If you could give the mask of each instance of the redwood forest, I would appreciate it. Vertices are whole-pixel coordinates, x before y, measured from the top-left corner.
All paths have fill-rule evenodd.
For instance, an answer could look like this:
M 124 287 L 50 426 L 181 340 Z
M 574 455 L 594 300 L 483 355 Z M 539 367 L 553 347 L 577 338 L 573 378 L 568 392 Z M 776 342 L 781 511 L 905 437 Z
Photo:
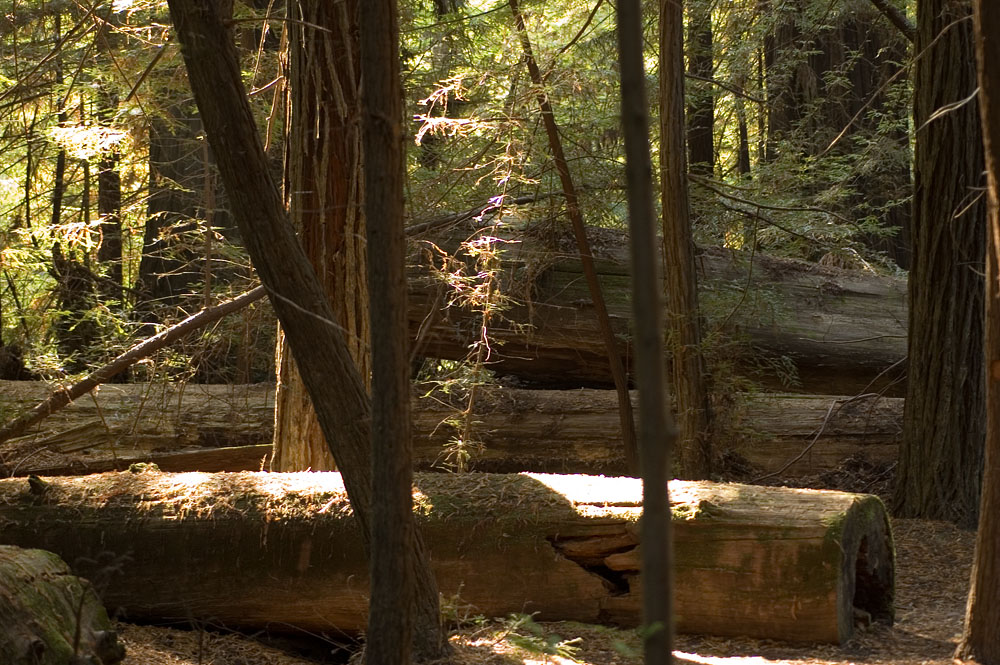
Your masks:
M 1000 663 L 1000 3 L 973 0 L 2 0 L 0 45 L 0 665 L 573 665 L 795 665 Z

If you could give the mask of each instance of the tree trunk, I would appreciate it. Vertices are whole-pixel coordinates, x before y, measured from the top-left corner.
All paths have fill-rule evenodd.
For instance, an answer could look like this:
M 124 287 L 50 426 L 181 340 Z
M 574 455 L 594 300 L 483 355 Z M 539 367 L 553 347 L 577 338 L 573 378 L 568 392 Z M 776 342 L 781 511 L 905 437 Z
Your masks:
M 951 520 L 968 527 L 976 524 L 983 459 L 985 415 L 983 345 L 985 204 L 976 190 L 982 187 L 984 163 L 979 115 L 976 100 L 966 101 L 977 87 L 973 30 L 969 3 L 946 0 L 925 0 L 918 5 L 916 52 L 924 55 L 917 61 L 914 75 L 916 141 L 913 210 L 913 262 L 909 277 L 908 385 L 903 438 L 895 497 L 896 509 L 901 516 Z M 957 104 L 949 113 L 930 120 L 940 109 Z
M 364 629 L 368 589 L 362 534 L 347 502 L 339 473 L 166 474 L 145 472 L 46 480 L 43 496 L 31 495 L 27 479 L 0 479 L 0 541 L 48 549 L 73 562 L 128 553 L 104 592 L 105 602 L 135 620 L 182 616 L 250 629 L 358 632 Z M 670 487 L 676 545 L 677 607 L 679 631 L 842 644 L 852 635 L 855 606 L 882 623 L 893 621 L 894 552 L 888 518 L 882 503 L 871 495 L 674 480 Z M 537 611 L 539 619 L 639 625 L 642 575 L 635 522 L 642 507 L 641 483 L 636 479 L 575 476 L 460 474 L 424 474 L 415 476 L 416 521 L 431 545 L 442 592 L 484 617 Z
M 289 99 L 290 115 L 286 151 L 285 200 L 304 249 L 325 290 L 335 316 L 342 328 L 352 357 L 366 386 L 370 380 L 368 291 L 363 198 L 357 0 L 339 3 L 304 0 L 289 3 L 288 43 L 290 52 Z M 274 469 L 279 471 L 330 470 L 338 468 L 327 447 L 308 394 L 288 348 L 287 341 L 281 333 L 278 344 L 278 406 L 276 417 Z
M 396 0 L 365 0 L 359 11 L 361 73 L 365 83 L 361 96 L 362 142 L 365 161 L 363 169 L 365 197 L 364 205 L 370 261 L 367 274 L 370 287 L 372 394 L 372 474 L 373 490 L 369 614 L 366 636 L 365 661 L 368 665 L 404 665 L 410 661 L 411 639 L 426 643 L 416 649 L 417 656 L 428 661 L 448 648 L 443 643 L 437 585 L 415 594 L 414 547 L 425 547 L 414 527 L 408 333 L 406 323 L 406 238 L 404 228 L 404 194 L 405 160 L 402 126 L 402 89 L 399 76 L 399 30 Z
M 634 420 L 628 393 L 628 381 L 608 313 L 595 265 L 575 186 L 563 148 L 550 99 L 544 91 L 544 81 L 534 56 L 526 26 L 517 0 L 508 0 L 511 9 L 524 54 L 524 60 L 533 84 L 537 88 L 536 95 L 553 159 L 566 201 L 567 215 L 570 221 L 590 302 L 600 333 L 610 372 L 619 400 L 625 457 L 633 474 L 639 469 L 634 429 Z
M 683 8 L 680 2 L 660 0 L 659 52 L 660 77 L 659 90 L 661 147 L 659 159 L 668 344 L 672 357 L 671 370 L 679 438 L 675 458 L 675 472 L 685 478 L 704 478 L 711 472 L 712 460 L 708 390 L 708 374 L 703 357 L 694 255 L 685 161 L 684 102 Z
M 667 478 L 677 434 L 667 403 L 663 362 L 663 314 L 661 283 L 656 246 L 656 217 L 654 211 L 647 94 L 645 84 L 642 14 L 640 0 L 618 0 L 618 47 L 621 76 L 621 112 L 626 158 L 626 173 L 628 194 L 633 313 L 639 405 L 638 444 L 642 482 L 643 510 L 640 518 L 642 586 L 634 591 L 641 594 L 644 659 L 645 665 L 669 665 L 673 659 L 674 621 L 674 568 L 669 494 Z
M 965 626 L 956 654 L 958 658 L 973 660 L 984 665 L 1000 665 L 1000 43 L 995 39 L 1000 32 L 1000 7 L 990 0 L 977 0 L 974 4 L 977 59 L 979 64 L 980 108 L 983 129 L 988 191 L 988 216 L 986 262 L 985 324 L 986 408 L 986 444 L 979 526 Z
M 194 265 L 197 255 L 185 234 L 193 234 L 198 220 L 203 215 L 202 186 L 205 165 L 199 137 L 202 131 L 201 121 L 188 101 L 175 102 L 164 109 L 165 117 L 154 118 L 149 127 L 149 194 L 142 255 L 139 266 L 137 287 L 142 301 L 136 303 L 136 308 L 142 316 L 158 321 L 157 310 L 179 305 L 183 296 L 190 294 L 191 284 L 200 277 L 200 269 Z
M 687 30 L 687 48 L 688 70 L 693 76 L 693 83 L 687 91 L 687 130 L 688 162 L 691 173 L 710 178 L 713 176 L 715 160 L 714 129 L 715 97 L 710 80 L 714 76 L 711 4 L 702 0 L 688 0 L 686 4 L 689 15 Z
M 96 395 L 75 402 L 42 422 L 33 433 L 3 445 L 1 475 L 69 475 L 123 469 L 136 462 L 156 462 L 165 471 L 232 471 L 269 469 L 269 443 L 273 435 L 274 391 L 270 385 L 125 385 L 104 386 Z M 904 400 L 871 395 L 861 398 L 758 394 L 738 396 L 726 411 L 719 411 L 719 435 L 734 460 L 742 459 L 752 467 L 743 473 L 768 474 L 779 472 L 786 478 L 813 476 L 839 468 L 849 457 L 887 466 L 897 460 Z M 469 462 L 470 470 L 504 473 L 523 471 L 620 475 L 626 473 L 615 393 L 605 390 L 527 390 L 482 386 L 472 417 L 479 423 Z M 415 387 L 413 401 L 415 464 L 422 469 L 442 468 L 452 432 L 446 421 L 466 406 L 460 396 L 433 392 L 421 400 L 428 387 Z M 0 382 L 2 412 L 24 412 L 49 395 L 49 388 L 40 382 Z M 640 406 L 633 391 L 634 408 Z
M 213 4 L 189 0 L 169 0 L 170 11 L 182 45 L 190 82 L 242 237 L 283 328 L 330 450 L 339 464 L 365 544 L 372 534 L 371 409 L 363 380 L 350 354 L 348 344 L 320 282 L 285 215 L 281 197 L 268 171 L 267 162 L 243 85 L 225 0 Z M 419 594 L 434 589 L 429 561 L 414 539 L 416 587 Z M 446 644 L 441 636 L 424 636 L 420 643 Z M 418 599 L 418 607 L 428 607 L 431 602 Z

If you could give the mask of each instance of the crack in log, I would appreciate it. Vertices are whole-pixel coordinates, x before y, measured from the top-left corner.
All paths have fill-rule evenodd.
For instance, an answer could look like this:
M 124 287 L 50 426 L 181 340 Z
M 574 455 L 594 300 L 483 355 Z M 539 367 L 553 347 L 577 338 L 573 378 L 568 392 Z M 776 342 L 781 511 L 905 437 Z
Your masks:
M 606 560 L 608 556 L 636 550 L 638 543 L 637 538 L 626 530 L 614 535 L 590 537 L 561 538 L 557 536 L 549 536 L 548 540 L 558 554 L 581 567 L 586 571 L 600 578 L 611 596 L 623 596 L 631 593 L 629 578 L 639 571 L 619 570 L 609 567 Z

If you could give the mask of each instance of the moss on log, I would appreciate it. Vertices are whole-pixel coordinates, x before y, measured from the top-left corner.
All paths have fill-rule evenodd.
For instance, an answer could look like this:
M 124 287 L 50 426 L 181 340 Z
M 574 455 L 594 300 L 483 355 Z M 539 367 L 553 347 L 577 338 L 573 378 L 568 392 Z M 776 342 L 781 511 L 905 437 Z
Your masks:
M 52 552 L 0 545 L 0 662 L 9 665 L 65 665 L 69 664 L 116 665 L 124 658 L 124 649 L 119 643 L 106 612 L 90 583 L 72 574 L 65 562 Z
M 109 553 L 128 556 L 121 575 L 110 581 L 104 600 L 135 618 L 167 620 L 197 619 L 246 628 L 356 632 L 366 625 L 367 565 L 338 473 L 169 474 L 149 472 L 48 479 L 43 497 L 33 494 L 26 479 L 0 480 L 0 538 L 3 542 L 49 549 L 72 561 Z M 855 605 L 881 621 L 892 622 L 893 552 L 887 516 L 878 498 L 845 493 L 675 481 L 671 486 L 676 535 L 678 628 L 683 631 L 840 643 L 851 635 Z M 525 474 L 418 474 L 415 483 L 415 511 L 429 547 L 442 592 L 457 606 L 492 617 L 514 612 L 538 612 L 541 619 L 639 624 L 637 521 L 641 512 L 641 484 L 635 479 Z

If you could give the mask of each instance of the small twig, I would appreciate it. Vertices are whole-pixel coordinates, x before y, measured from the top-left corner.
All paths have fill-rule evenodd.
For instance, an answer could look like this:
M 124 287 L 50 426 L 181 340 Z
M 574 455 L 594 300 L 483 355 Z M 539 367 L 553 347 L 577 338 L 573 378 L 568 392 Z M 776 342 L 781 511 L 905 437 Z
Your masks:
M 783 467 L 773 472 L 754 478 L 749 482 L 756 483 L 777 476 L 783 473 L 794 464 L 803 458 L 815 445 L 825 430 L 832 416 L 838 411 L 849 403 L 862 399 L 881 396 L 876 393 L 865 393 L 843 400 L 835 400 L 831 403 L 826 415 L 815 435 L 812 439 L 799 454 L 786 463 Z
M 263 297 L 265 293 L 264 286 L 259 286 L 233 299 L 201 311 L 134 346 L 72 386 L 57 388 L 48 398 L 26 413 L 8 422 L 0 431 L 0 443 L 21 434 L 32 426 L 126 369 L 136 362 L 169 345 L 191 332 L 200 328 Z

